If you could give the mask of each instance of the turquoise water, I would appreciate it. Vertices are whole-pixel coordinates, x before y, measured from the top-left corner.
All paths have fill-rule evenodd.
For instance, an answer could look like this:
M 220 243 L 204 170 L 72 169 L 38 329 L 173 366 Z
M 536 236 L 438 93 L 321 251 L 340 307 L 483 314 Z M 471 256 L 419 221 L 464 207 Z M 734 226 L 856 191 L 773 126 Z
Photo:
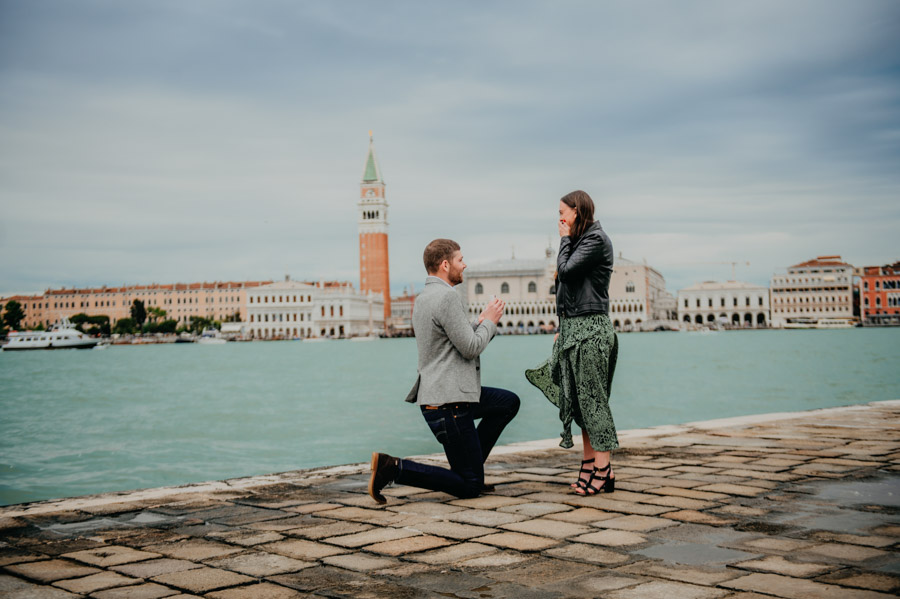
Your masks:
M 240 343 L 207 346 L 193 344 L 111 347 L 104 350 L 0 353 L 0 504 L 262 474 L 318 466 L 367 461 L 373 449 L 405 456 L 441 451 L 415 407 L 402 402 L 415 377 L 416 350 L 413 338 L 359 343 L 349 341 Z M 900 329 L 854 329 L 829 331 L 740 331 L 709 334 L 679 333 L 621 334 L 620 358 L 612 393 L 612 410 L 620 430 L 757 413 L 800 410 L 900 398 Z M 497 337 L 483 355 L 483 383 L 513 389 L 523 399 L 520 413 L 501 438 L 501 443 L 558 437 L 560 426 L 552 406 L 525 381 L 522 371 L 541 362 L 550 353 L 551 336 Z

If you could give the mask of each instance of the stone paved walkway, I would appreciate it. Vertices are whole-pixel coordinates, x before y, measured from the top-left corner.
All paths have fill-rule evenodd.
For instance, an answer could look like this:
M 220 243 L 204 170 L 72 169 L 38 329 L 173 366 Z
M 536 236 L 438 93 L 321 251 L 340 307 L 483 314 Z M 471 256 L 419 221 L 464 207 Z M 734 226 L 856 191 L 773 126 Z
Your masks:
M 336 597 L 550 598 L 561 597 L 736 599 L 788 598 L 871 599 L 897 596 L 900 591 L 900 400 L 846 408 L 623 432 L 623 449 L 613 456 L 618 489 L 612 494 L 583 498 L 568 492 L 580 455 L 545 443 L 506 447 L 487 463 L 497 492 L 467 501 L 401 486 L 387 488 L 388 504 L 380 507 L 366 495 L 367 464 L 178 488 L 99 496 L 0 508 L 0 597 L 91 597 L 99 599 L 176 597 L 243 598 Z

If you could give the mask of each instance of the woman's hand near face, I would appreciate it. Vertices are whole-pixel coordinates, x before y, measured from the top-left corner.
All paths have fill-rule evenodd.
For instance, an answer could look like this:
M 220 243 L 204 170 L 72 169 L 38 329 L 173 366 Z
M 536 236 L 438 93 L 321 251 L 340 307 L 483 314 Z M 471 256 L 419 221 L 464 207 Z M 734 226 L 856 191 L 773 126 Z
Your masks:
M 562 201 L 559 202 L 559 220 L 558 224 L 560 236 L 563 237 L 570 235 L 571 228 L 574 224 L 577 217 L 576 211 Z

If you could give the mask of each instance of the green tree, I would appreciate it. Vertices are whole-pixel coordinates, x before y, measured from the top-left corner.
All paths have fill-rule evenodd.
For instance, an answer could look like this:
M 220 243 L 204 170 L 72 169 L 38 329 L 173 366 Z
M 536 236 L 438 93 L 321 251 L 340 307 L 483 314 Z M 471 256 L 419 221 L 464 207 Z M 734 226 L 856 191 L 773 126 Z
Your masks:
M 134 322 L 139 327 L 143 325 L 147 318 L 147 313 L 145 305 L 143 301 L 136 299 L 133 302 L 130 310 L 131 316 Z
M 25 314 L 20 303 L 15 300 L 9 300 L 6 304 L 3 316 L 3 320 L 7 327 L 12 330 L 19 329 L 22 321 L 25 317 Z
M 84 325 L 90 322 L 90 318 L 87 314 L 83 313 L 79 313 L 70 317 L 69 320 L 74 326 L 77 331 L 85 332 Z
M 154 306 L 147 309 L 148 316 L 151 322 L 161 321 L 165 318 L 167 314 L 166 310 L 159 307 Z
M 198 316 L 191 316 L 190 319 L 189 329 L 196 333 L 201 333 L 204 329 L 213 327 L 214 321 L 210 318 L 206 318 Z
M 110 335 L 109 317 L 105 315 L 88 315 L 84 313 L 80 313 L 72 316 L 69 320 L 77 330 L 84 332 L 89 335 Z
M 121 334 L 129 334 L 134 333 L 136 325 L 135 321 L 130 318 L 124 318 L 117 321 L 113 329 L 114 332 Z
M 173 319 L 168 319 L 159 323 L 157 330 L 157 332 L 167 334 L 175 333 L 177 328 L 177 321 Z
M 97 315 L 89 317 L 89 322 L 96 326 L 93 328 L 99 328 L 99 333 L 91 333 L 94 334 L 99 334 L 108 336 L 111 332 L 110 323 L 110 318 L 106 315 Z

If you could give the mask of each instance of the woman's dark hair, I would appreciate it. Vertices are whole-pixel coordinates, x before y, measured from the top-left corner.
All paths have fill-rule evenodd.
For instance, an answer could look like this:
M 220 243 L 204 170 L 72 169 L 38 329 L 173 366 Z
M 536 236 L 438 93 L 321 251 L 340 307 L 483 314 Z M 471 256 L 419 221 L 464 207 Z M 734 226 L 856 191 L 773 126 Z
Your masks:
M 585 191 L 577 190 L 567 194 L 561 198 L 561 201 L 576 211 L 576 218 L 569 235 L 574 239 L 578 238 L 594 223 L 594 204 L 590 196 Z

